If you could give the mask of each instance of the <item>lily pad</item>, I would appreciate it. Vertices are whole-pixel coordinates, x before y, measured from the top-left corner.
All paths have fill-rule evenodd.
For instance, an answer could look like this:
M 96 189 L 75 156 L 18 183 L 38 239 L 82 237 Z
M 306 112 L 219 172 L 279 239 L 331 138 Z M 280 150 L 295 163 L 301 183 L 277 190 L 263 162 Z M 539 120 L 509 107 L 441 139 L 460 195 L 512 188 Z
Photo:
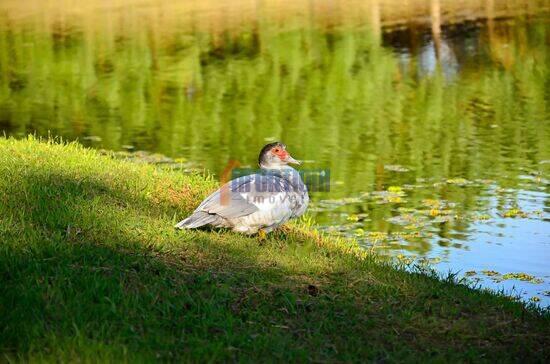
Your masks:
M 496 271 L 490 270 L 483 270 L 481 271 L 484 275 L 489 276 L 496 276 L 500 275 L 500 273 Z
M 524 273 L 519 272 L 521 273 L 509 273 L 502 275 L 502 279 L 505 280 L 511 279 L 515 279 L 528 282 L 530 283 L 539 284 L 544 282 L 542 279 L 534 277 L 534 276 Z
M 450 178 L 452 179 L 447 179 L 446 182 L 447 184 L 451 184 L 461 186 L 472 184 L 472 182 L 464 178 Z
M 386 170 L 394 172 L 401 172 L 401 173 L 410 171 L 410 169 L 400 165 L 385 165 L 384 168 Z
M 506 218 L 527 218 L 528 216 L 528 214 L 518 208 L 511 208 L 503 213 L 502 216 Z

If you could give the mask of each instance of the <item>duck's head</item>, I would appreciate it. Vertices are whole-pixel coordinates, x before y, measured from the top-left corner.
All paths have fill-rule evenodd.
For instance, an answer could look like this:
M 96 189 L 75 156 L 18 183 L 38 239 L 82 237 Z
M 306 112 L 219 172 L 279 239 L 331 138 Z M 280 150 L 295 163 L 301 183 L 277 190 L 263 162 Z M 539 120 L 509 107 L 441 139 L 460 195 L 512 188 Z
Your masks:
M 300 164 L 299 160 L 296 160 L 290 156 L 286 149 L 286 145 L 280 142 L 276 142 L 265 145 L 259 155 L 259 164 L 261 168 L 266 169 L 278 169 L 282 168 L 288 164 Z

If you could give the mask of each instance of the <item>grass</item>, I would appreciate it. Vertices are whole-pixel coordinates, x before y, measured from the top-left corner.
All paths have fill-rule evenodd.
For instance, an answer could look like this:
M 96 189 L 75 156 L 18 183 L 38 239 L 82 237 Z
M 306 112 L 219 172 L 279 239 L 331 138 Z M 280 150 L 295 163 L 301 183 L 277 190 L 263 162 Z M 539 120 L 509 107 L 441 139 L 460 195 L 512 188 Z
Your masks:
M 0 360 L 5 361 L 167 361 L 453 361 L 544 361 L 549 358 L 549 314 L 496 294 L 470 289 L 449 279 L 441 281 L 429 274 L 406 272 L 358 249 L 351 241 L 328 240 L 298 223 L 272 235 L 261 245 L 256 238 L 223 231 L 177 231 L 171 226 L 188 213 L 217 185 L 212 179 L 159 169 L 153 166 L 119 161 L 75 144 L 44 142 L 29 140 L 0 139 Z

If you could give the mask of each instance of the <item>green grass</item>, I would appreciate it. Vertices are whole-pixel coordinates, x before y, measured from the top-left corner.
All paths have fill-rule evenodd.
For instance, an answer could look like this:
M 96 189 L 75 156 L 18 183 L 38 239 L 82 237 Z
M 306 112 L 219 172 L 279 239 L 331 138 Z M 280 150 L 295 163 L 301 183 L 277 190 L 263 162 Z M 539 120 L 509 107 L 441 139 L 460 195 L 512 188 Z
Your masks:
M 352 242 L 329 240 L 299 224 L 269 236 L 266 242 L 229 232 L 176 231 L 172 225 L 191 211 L 217 183 L 204 177 L 163 170 L 152 166 L 119 161 L 73 144 L 64 145 L 29 140 L 0 139 L 0 361 L 147 361 L 158 360 L 197 361 L 427 361 L 543 361 L 549 357 L 549 314 L 502 296 L 474 290 L 427 274 L 404 272 L 358 249 Z

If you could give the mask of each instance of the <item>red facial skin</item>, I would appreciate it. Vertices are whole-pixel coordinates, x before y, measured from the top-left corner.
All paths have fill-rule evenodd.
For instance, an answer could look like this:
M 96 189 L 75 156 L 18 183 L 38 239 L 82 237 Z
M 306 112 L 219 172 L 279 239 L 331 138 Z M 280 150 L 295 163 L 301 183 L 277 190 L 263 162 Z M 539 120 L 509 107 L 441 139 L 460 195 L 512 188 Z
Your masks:
M 289 153 L 285 150 L 284 149 L 279 147 L 275 147 L 270 151 L 274 154 L 279 157 L 279 159 L 283 161 L 285 160 L 289 157 Z

